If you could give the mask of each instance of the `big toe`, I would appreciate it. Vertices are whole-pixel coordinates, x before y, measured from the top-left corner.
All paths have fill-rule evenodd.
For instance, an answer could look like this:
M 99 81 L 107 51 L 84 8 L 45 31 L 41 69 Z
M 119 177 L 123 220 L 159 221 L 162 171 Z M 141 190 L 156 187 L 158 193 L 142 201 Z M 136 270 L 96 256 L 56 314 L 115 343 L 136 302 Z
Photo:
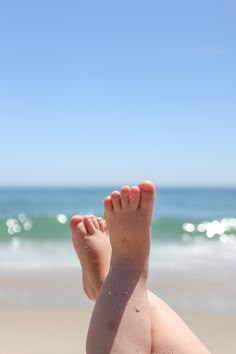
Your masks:
M 145 209 L 148 208 L 148 209 L 153 207 L 153 205 L 155 198 L 155 193 L 156 193 L 154 184 L 150 181 L 144 181 L 139 184 L 140 194 L 140 207 Z
M 73 216 L 70 221 L 70 226 L 72 234 L 72 239 L 75 249 L 77 250 L 79 246 L 80 242 L 80 240 L 84 238 L 87 234 L 87 230 L 86 229 L 83 221 L 83 217 L 79 215 L 75 215 L 77 216 Z
M 76 232 L 78 229 L 78 225 L 82 223 L 83 225 L 82 220 L 83 222 L 83 217 L 80 215 L 76 215 L 72 217 L 70 221 L 70 227 L 72 232 Z M 82 226 L 81 224 L 80 226 Z M 80 227 L 79 228 L 80 230 Z

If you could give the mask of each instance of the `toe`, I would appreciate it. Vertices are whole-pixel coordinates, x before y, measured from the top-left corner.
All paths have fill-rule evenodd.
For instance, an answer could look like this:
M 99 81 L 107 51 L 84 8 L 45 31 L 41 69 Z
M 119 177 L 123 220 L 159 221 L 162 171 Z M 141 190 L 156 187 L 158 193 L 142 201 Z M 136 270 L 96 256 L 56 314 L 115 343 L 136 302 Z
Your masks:
M 93 222 L 93 217 L 92 217 L 88 215 L 86 215 L 86 217 L 85 215 L 83 219 L 84 223 L 84 224 L 89 235 L 93 235 L 96 231 L 96 229 Z
M 97 216 L 96 218 L 93 214 L 92 217 L 91 215 L 92 221 L 96 230 L 97 230 L 101 229 L 99 228 L 99 224 L 97 218 Z
M 75 234 L 77 235 L 79 234 L 80 236 L 84 236 L 88 235 L 87 229 L 86 228 L 84 222 L 79 222 L 81 223 L 78 223 L 75 230 Z
M 139 187 L 135 186 L 130 189 L 130 199 L 129 203 L 132 209 L 137 209 L 139 205 L 140 199 L 140 191 Z
M 129 203 L 130 187 L 128 186 L 123 186 L 120 193 L 121 199 L 121 207 L 123 208 L 127 207 L 128 203 Z
M 120 193 L 121 192 L 116 191 L 112 192 L 111 197 L 111 198 L 114 210 L 120 210 L 121 206 L 121 202 Z
M 152 204 L 155 198 L 155 188 L 154 184 L 150 181 L 144 181 L 139 184 L 140 194 L 140 205 L 141 209 L 143 207 L 145 208 Z
M 105 232 L 106 230 L 106 225 L 105 221 L 101 218 L 97 218 L 97 220 L 99 227 L 100 231 Z
M 76 228 L 78 224 L 82 222 L 83 218 L 83 217 L 79 215 L 76 215 L 72 217 L 70 221 L 70 227 L 72 231 Z
M 84 237 L 87 235 L 87 231 L 84 224 L 83 219 L 83 217 L 79 215 L 75 215 L 77 216 L 73 216 L 70 221 L 70 227 L 72 232 L 72 236 L 73 242 L 77 242 L 77 241 L 80 237 Z
M 113 204 L 110 196 L 109 196 L 105 198 L 104 201 L 104 207 L 105 211 L 110 212 L 113 210 Z
M 78 215 L 71 217 L 70 225 L 72 233 L 72 240 L 75 248 L 77 251 L 79 244 L 80 240 L 86 236 L 87 235 L 87 231 L 84 224 L 83 219 L 83 217 L 79 215 Z
M 83 220 L 82 216 L 81 219 L 77 219 L 77 223 L 75 223 L 75 217 L 73 217 L 71 221 L 72 239 L 73 244 L 76 251 L 77 252 L 80 246 L 80 243 L 81 239 L 85 238 L 88 234 L 83 221 Z

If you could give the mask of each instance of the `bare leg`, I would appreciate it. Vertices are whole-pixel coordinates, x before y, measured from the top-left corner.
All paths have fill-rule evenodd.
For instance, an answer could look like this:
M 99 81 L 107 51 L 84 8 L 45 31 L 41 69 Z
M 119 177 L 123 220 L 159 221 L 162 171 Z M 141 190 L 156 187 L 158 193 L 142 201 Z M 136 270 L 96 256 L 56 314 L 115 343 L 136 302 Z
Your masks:
M 209 351 L 205 347 L 178 315 L 168 305 L 155 295 L 152 292 L 148 291 L 148 296 L 151 312 L 152 341 L 152 354 L 190 354 L 209 354 Z
M 144 182 L 138 187 L 134 187 L 130 189 L 130 194 L 121 192 L 113 192 L 112 195 L 104 200 L 105 216 L 109 232 L 112 249 L 111 260 L 109 272 L 104 282 L 95 305 L 88 332 L 87 341 L 87 354 L 105 353 L 120 353 L 124 354 L 137 353 L 150 354 L 151 350 L 151 333 L 150 310 L 148 301 L 146 288 L 148 271 L 148 260 L 150 249 L 150 229 L 155 192 L 153 184 L 149 182 Z
M 90 298 L 95 299 L 98 294 L 104 278 L 108 272 L 110 264 L 110 255 L 111 251 L 109 238 L 107 236 L 107 231 L 105 223 L 101 218 L 96 218 L 93 216 L 88 217 L 74 216 L 71 221 L 71 226 L 74 246 L 83 268 L 85 267 L 86 277 L 83 275 L 84 288 L 87 289 L 86 293 Z M 202 354 L 209 353 L 192 332 L 172 309 L 154 294 L 148 291 L 148 298 L 151 312 L 152 354 L 163 353 L 196 353 Z M 122 187 L 121 194 L 129 193 L 129 187 Z M 78 227 L 81 222 L 83 224 Z M 94 237 L 89 239 L 92 235 Z M 93 296 L 88 294 L 94 294 Z

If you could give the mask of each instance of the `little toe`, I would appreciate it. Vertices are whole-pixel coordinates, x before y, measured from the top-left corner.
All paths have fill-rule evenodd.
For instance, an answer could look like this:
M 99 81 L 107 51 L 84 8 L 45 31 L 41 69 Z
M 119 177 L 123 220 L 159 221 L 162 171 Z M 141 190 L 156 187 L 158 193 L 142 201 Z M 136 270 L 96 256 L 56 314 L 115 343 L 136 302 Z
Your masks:
M 116 191 L 112 192 L 111 197 L 111 198 L 114 210 L 120 210 L 121 206 L 121 202 L 120 193 L 121 192 Z
M 127 207 L 129 202 L 130 188 L 129 186 L 123 186 L 121 189 L 120 195 L 121 197 L 121 207 L 123 208 Z
M 93 222 L 93 218 L 89 215 L 86 215 L 86 217 L 85 215 L 83 219 L 84 223 L 84 224 L 89 235 L 93 235 L 96 231 L 96 229 Z
M 135 186 L 130 189 L 130 199 L 129 203 L 132 209 L 137 209 L 139 205 L 140 201 L 140 191 L 139 187 Z

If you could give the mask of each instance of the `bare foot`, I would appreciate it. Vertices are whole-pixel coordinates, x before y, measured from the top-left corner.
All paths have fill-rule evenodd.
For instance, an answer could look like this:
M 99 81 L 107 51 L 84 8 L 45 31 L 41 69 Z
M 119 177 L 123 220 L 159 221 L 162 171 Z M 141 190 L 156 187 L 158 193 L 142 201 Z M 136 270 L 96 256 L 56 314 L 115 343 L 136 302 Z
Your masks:
M 127 186 L 122 187 L 121 192 L 115 191 L 108 197 L 104 199 L 105 217 L 110 237 L 112 249 L 111 265 L 119 263 L 119 267 L 124 265 L 125 269 L 131 269 L 142 270 L 143 275 L 147 276 L 148 264 L 148 260 L 150 249 L 150 241 L 151 229 L 152 213 L 155 197 L 155 188 L 152 182 L 145 181 L 136 186 L 131 188 Z
M 152 212 L 155 196 L 155 188 L 153 184 L 145 181 L 138 186 L 130 188 L 125 185 L 120 192 L 116 191 L 104 200 L 105 218 L 107 224 L 112 250 L 110 268 L 106 278 L 102 286 L 95 304 L 88 332 L 86 349 L 88 354 L 101 353 L 133 353 L 138 351 L 141 353 L 151 353 L 151 320 L 147 289 L 148 260 L 150 249 L 150 241 Z
M 86 295 L 92 300 L 96 300 L 101 287 L 110 267 L 111 251 L 110 239 L 109 238 L 106 223 L 102 218 L 98 218 L 92 215 L 82 216 L 76 215 L 71 220 L 71 228 L 74 247 L 80 261 L 82 267 L 83 285 Z M 155 195 L 154 187 L 151 182 L 143 182 L 137 187 L 131 187 L 125 186 L 121 189 L 121 193 L 117 192 L 113 192 L 112 196 L 117 195 L 123 209 L 123 213 L 125 214 L 125 208 L 127 208 L 130 214 L 138 208 L 144 208 L 143 214 L 147 213 L 147 220 L 144 214 L 145 222 L 148 222 L 147 231 L 150 227 L 153 202 Z M 105 208 L 108 202 L 109 213 L 112 206 L 113 205 L 112 198 L 108 197 L 104 201 Z M 142 203 L 140 203 L 140 199 L 141 195 L 143 199 Z M 124 219 L 120 222 L 124 227 Z M 130 223 L 126 216 L 125 218 L 127 223 Z M 151 239 L 148 233 L 148 241 Z M 124 235 L 120 237 L 123 241 Z M 107 211 L 105 209 L 105 214 L 107 215 Z M 142 232 L 140 227 L 139 232 Z
M 86 295 L 92 300 L 96 299 L 103 282 L 109 270 L 111 254 L 111 247 L 106 225 L 105 221 L 101 218 L 96 217 L 92 215 L 87 215 L 83 217 L 79 215 L 72 217 L 70 224 L 71 227 L 73 244 L 80 261 L 82 268 L 83 285 Z

